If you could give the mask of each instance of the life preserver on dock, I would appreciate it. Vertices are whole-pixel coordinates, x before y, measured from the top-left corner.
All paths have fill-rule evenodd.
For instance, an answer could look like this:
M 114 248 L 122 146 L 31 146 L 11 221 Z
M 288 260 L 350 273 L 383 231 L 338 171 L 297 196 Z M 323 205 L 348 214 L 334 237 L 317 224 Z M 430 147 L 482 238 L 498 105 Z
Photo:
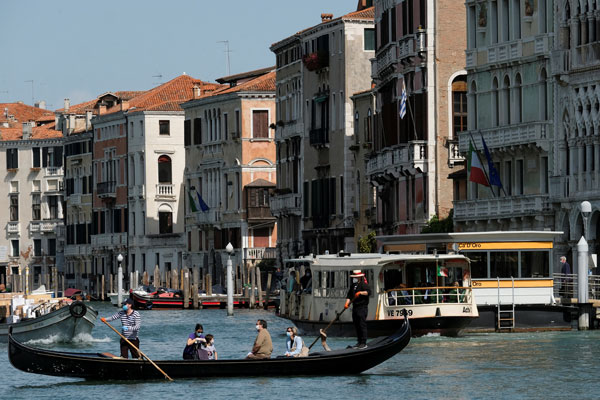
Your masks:
M 69 307 L 70 314 L 75 318 L 80 318 L 84 316 L 87 312 L 87 307 L 83 302 L 79 301 L 73 301 Z

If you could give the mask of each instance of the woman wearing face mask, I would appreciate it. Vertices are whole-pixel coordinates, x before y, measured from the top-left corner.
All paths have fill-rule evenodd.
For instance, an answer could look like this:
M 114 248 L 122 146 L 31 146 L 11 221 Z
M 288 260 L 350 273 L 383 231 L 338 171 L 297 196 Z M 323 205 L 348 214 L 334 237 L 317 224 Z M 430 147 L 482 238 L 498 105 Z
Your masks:
M 352 278 L 352 282 L 348 291 L 344 309 L 349 308 L 350 304 L 353 303 L 352 318 L 357 336 L 357 343 L 354 347 L 359 349 L 366 348 L 367 334 L 367 325 L 366 321 L 368 310 L 369 297 L 371 293 L 371 290 L 366 282 L 365 275 L 361 270 L 353 270 L 350 276 Z
M 298 357 L 302 356 L 302 352 L 305 346 L 303 341 L 301 337 L 297 335 L 297 327 L 288 327 L 286 330 L 286 346 L 287 350 L 285 354 L 286 357 Z
M 198 350 L 198 345 L 201 343 L 206 343 L 205 335 L 204 337 L 203 332 L 203 326 L 199 323 L 195 325 L 195 329 L 193 333 L 189 335 L 186 345 L 183 352 L 183 359 L 199 359 Z

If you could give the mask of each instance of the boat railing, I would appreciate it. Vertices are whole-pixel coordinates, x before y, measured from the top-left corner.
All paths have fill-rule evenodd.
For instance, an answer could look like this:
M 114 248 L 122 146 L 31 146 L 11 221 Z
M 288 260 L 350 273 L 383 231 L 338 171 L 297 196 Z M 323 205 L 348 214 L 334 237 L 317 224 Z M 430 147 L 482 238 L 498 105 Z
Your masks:
M 472 287 L 443 286 L 436 287 L 420 287 L 385 290 L 384 306 L 426 305 L 435 304 L 470 304 L 472 301 Z
M 577 274 L 569 274 L 553 273 L 553 293 L 555 298 L 574 298 L 578 297 L 578 279 Z M 596 300 L 600 299 L 600 275 L 588 275 L 588 296 L 590 300 Z

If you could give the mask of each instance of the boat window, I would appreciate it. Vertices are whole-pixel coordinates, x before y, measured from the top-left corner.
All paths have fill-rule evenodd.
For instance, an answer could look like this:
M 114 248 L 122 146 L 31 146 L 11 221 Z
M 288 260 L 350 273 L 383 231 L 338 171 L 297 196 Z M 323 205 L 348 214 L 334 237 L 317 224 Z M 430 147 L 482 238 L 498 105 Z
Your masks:
M 470 259 L 471 263 L 471 274 L 472 278 L 488 278 L 488 273 L 487 269 L 488 253 L 486 252 L 465 252 L 465 255 Z
M 549 269 L 549 251 L 521 251 L 521 278 L 527 278 L 548 277 L 550 276 Z
M 490 274 L 491 278 L 503 278 L 518 277 L 518 252 L 502 251 L 504 252 L 490 252 Z

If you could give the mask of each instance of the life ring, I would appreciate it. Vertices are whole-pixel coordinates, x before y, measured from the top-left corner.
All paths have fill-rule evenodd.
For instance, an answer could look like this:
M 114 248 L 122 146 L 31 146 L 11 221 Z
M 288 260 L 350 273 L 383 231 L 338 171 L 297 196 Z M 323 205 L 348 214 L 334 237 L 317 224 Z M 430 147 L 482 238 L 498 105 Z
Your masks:
M 79 301 L 73 301 L 69 307 L 70 314 L 75 318 L 80 318 L 84 316 L 87 312 L 87 307 L 83 302 Z

